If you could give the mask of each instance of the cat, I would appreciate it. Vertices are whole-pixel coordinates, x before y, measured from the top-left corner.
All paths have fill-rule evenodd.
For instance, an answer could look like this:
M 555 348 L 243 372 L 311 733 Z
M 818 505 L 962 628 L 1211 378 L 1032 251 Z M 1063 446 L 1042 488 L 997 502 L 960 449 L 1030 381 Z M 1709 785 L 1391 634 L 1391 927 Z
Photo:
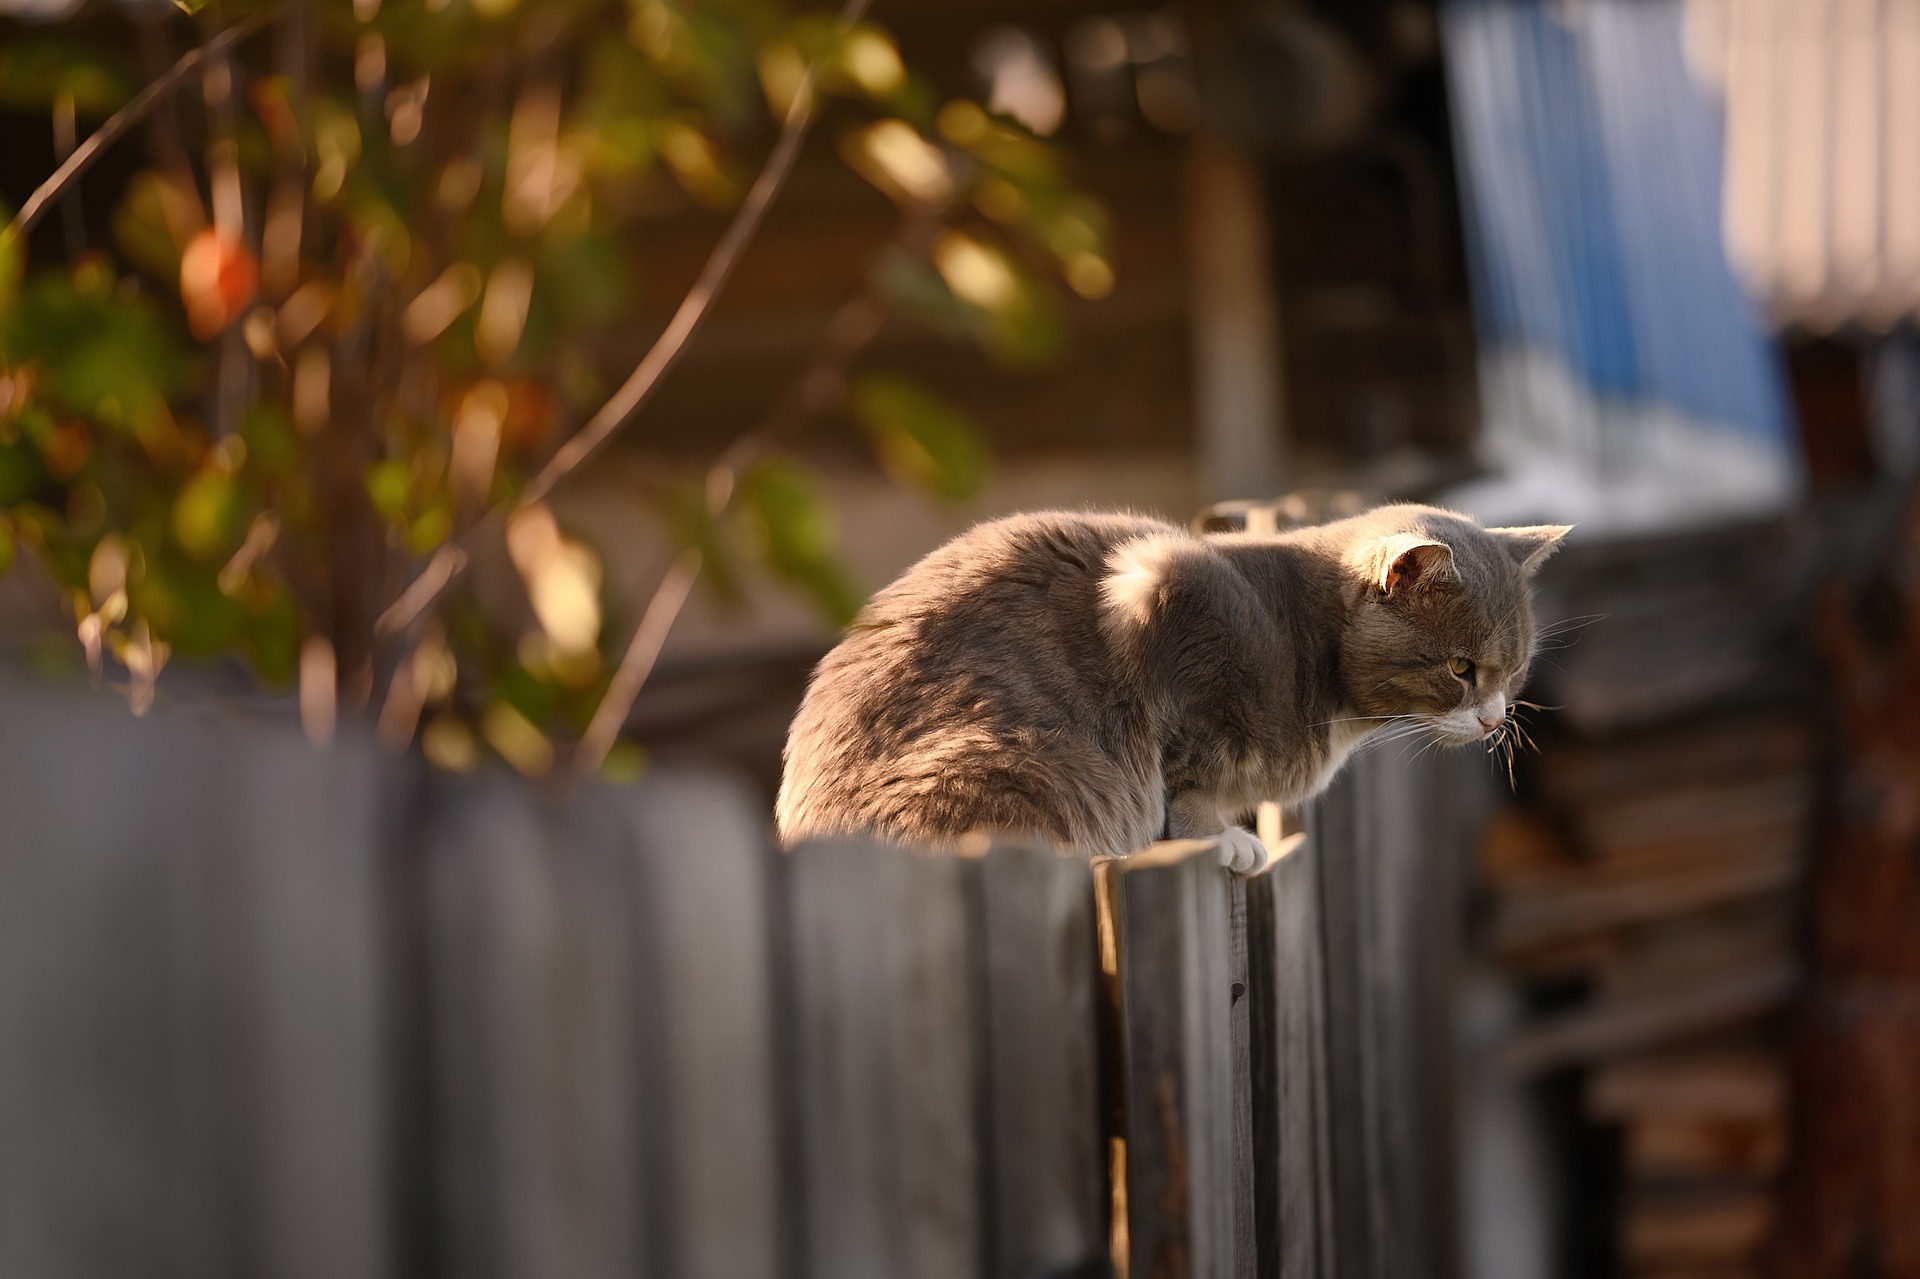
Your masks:
M 1346 519 L 1275 534 L 1201 534 L 1133 515 L 1042 512 L 984 522 L 931 553 L 873 598 L 816 670 L 789 733 L 775 818 L 782 843 L 849 834 L 948 847 L 973 832 L 1039 839 L 1081 855 L 1123 855 L 1162 837 L 1216 839 L 1224 865 L 1245 873 L 1266 863 L 1265 846 L 1229 821 L 1265 799 L 1295 805 L 1322 791 L 1355 748 L 1376 734 L 1425 734 L 1451 744 L 1476 743 L 1496 733 L 1525 681 L 1533 653 L 1532 575 L 1571 530 L 1565 526 L 1482 528 L 1465 516 L 1424 505 L 1389 505 Z

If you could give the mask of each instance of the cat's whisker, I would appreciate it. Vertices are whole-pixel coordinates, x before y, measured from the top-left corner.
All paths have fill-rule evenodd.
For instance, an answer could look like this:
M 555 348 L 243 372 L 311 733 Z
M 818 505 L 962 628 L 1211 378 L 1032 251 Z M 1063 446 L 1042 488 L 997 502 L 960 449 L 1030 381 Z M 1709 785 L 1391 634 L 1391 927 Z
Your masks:
M 1391 743 L 1397 743 L 1422 734 L 1429 727 L 1420 716 L 1410 716 L 1397 717 L 1414 722 L 1398 723 L 1380 731 L 1365 740 L 1355 752 L 1355 756 L 1370 751 L 1377 750 Z
M 1421 717 L 1413 714 L 1403 713 L 1398 714 L 1375 716 L 1358 716 L 1339 718 L 1321 722 L 1311 725 L 1315 727 L 1335 724 L 1368 721 L 1387 721 L 1417 719 Z
M 1553 637 L 1579 630 L 1607 619 L 1611 614 L 1596 614 L 1564 619 L 1548 625 L 1539 632 L 1539 638 Z
M 1522 728 L 1522 736 L 1528 749 L 1539 754 L 1540 748 L 1536 741 Z
M 1544 705 L 1523 699 L 1515 699 L 1514 705 L 1536 711 L 1545 712 L 1557 711 L 1565 708 L 1560 705 Z

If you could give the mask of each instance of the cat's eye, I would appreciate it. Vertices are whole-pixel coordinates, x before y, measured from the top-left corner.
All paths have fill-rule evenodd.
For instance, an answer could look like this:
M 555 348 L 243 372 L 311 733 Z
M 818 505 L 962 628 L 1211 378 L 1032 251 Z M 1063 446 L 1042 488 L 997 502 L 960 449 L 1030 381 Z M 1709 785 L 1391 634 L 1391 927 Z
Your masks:
M 1448 664 L 1453 674 L 1463 679 L 1471 679 L 1475 670 L 1475 662 L 1463 656 L 1455 656 L 1450 659 Z

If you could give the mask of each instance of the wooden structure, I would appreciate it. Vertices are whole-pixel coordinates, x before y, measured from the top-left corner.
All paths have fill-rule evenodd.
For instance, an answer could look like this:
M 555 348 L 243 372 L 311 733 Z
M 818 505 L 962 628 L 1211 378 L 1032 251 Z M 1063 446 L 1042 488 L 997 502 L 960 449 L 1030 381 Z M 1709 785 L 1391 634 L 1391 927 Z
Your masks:
M 1423 778 L 1369 756 L 1311 814 L 1310 831 L 1261 875 L 1230 879 L 1207 843 L 1168 845 L 1096 866 L 1017 846 L 940 857 L 861 843 L 820 843 L 777 854 L 751 799 L 715 776 L 659 773 L 637 788 L 544 795 L 508 778 L 446 779 L 350 740 L 315 755 L 289 723 L 183 710 L 131 721 L 115 703 L 11 689 L 0 704 L 0 1279 L 49 1276 L 833 1276 L 1436 1276 L 1448 1273 L 1444 1125 L 1417 922 L 1446 911 L 1433 828 L 1398 818 L 1388 796 L 1431 812 Z
M 1580 1259 L 1577 1274 L 1651 1276 L 1709 1273 L 1725 1279 L 1818 1271 L 1781 1261 L 1775 1237 L 1802 1194 L 1790 1179 L 1801 1127 L 1828 1103 L 1796 1094 L 1790 1069 L 1791 1011 L 1805 983 L 1807 888 L 1822 827 L 1821 745 L 1810 710 L 1804 616 L 1822 561 L 1806 525 L 1776 521 L 1573 550 L 1541 577 L 1548 615 L 1596 621 L 1574 648 L 1553 637 L 1533 696 L 1557 707 L 1552 719 L 1532 723 L 1546 749 L 1521 764 L 1522 802 L 1495 815 L 1482 832 L 1479 859 L 1488 958 L 1532 997 L 1533 1012 L 1496 1053 L 1508 1079 L 1539 1081 L 1562 1108 L 1561 1163 L 1571 1186 L 1564 1250 Z

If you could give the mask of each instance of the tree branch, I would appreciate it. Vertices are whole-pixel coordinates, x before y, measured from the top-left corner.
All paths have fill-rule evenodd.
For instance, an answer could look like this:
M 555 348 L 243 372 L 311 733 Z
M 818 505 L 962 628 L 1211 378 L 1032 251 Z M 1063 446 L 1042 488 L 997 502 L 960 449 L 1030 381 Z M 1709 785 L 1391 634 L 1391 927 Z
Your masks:
M 651 597 L 627 649 L 587 727 L 574 753 L 574 766 L 583 773 L 597 770 L 612 748 L 640 690 L 650 674 L 704 564 L 699 550 L 687 549 L 677 556 Z
M 185 54 L 166 72 L 153 81 L 95 131 L 27 199 L 4 233 L 24 237 L 48 210 L 110 146 L 155 109 L 208 61 L 223 54 L 276 19 L 283 7 L 276 5 L 260 10 Z
M 730 277 L 791 172 L 814 117 L 813 75 L 810 66 L 799 84 L 774 147 L 740 207 L 666 327 L 623 384 L 555 454 L 512 503 L 494 507 L 463 536 L 439 549 L 427 567 L 378 620 L 377 633 L 389 636 L 410 626 L 470 561 L 473 549 L 500 536 L 511 516 L 544 499 L 556 485 L 596 455 L 653 395 L 664 375 L 674 367 Z M 837 19 L 842 30 L 859 20 L 870 0 L 846 0 Z
M 877 335 L 889 309 L 884 296 L 872 280 L 840 309 L 828 326 L 820 344 L 759 426 L 737 439 L 708 469 L 704 490 L 709 518 L 719 519 L 731 506 L 740 473 L 769 445 L 844 397 L 847 372 L 856 356 Z M 635 634 L 574 753 L 572 764 L 579 773 L 596 771 L 612 747 L 652 669 L 703 565 L 698 550 L 683 551 L 651 596 Z M 935 222 L 923 212 L 915 215 L 891 247 L 911 251 L 924 248 Z

